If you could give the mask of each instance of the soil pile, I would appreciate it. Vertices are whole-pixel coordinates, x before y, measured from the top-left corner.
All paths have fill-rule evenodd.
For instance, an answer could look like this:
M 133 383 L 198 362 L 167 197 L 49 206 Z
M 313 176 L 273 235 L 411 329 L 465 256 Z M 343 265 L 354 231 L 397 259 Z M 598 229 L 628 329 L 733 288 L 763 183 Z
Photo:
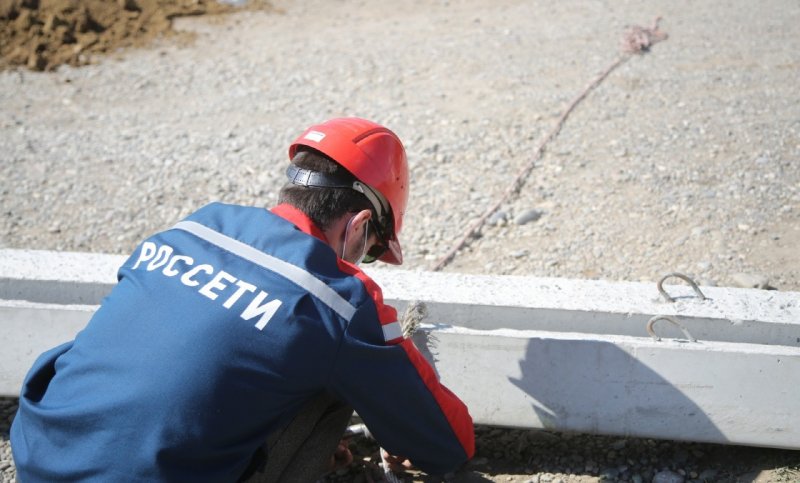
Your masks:
M 175 34 L 171 29 L 171 19 L 180 16 L 212 14 L 228 12 L 237 7 L 208 0 L 0 0 L 0 69 L 16 66 L 25 66 L 32 70 L 52 70 L 63 63 L 78 66 L 91 62 L 92 54 L 111 52 L 119 48 L 144 45 L 157 36 Z

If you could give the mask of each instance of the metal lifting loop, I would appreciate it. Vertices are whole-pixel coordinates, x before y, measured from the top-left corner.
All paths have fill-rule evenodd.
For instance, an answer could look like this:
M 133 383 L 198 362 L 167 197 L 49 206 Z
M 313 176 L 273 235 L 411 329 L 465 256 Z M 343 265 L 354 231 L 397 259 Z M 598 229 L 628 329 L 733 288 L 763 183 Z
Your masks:
M 695 282 L 688 276 L 684 274 L 675 272 L 664 275 L 658 282 L 657 285 L 658 290 L 667 302 L 673 302 L 676 300 L 666 292 L 663 287 L 663 282 L 668 278 L 672 277 L 676 277 L 680 278 L 689 283 L 692 288 L 697 295 L 701 300 L 706 300 L 707 298 L 701 291 Z
M 686 338 L 692 342 L 697 342 L 697 339 L 691 335 L 686 327 L 677 321 L 674 317 L 666 315 L 658 315 L 651 318 L 646 325 L 646 329 L 649 335 L 656 341 L 660 341 L 662 339 L 655 332 L 653 328 L 655 322 L 661 319 L 669 321 L 680 329 L 686 337 Z

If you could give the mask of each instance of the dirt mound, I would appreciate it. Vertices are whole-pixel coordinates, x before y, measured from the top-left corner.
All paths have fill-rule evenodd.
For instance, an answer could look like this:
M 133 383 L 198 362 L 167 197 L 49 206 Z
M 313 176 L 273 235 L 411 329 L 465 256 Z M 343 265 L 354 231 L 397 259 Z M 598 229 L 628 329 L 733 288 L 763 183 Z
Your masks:
M 173 34 L 171 27 L 171 19 L 180 16 L 211 14 L 229 12 L 237 7 L 210 0 L 0 0 L 0 69 L 23 65 L 32 70 L 51 70 L 62 64 L 80 66 L 91 62 L 92 54 L 112 52 L 119 48 L 144 45 L 156 36 Z

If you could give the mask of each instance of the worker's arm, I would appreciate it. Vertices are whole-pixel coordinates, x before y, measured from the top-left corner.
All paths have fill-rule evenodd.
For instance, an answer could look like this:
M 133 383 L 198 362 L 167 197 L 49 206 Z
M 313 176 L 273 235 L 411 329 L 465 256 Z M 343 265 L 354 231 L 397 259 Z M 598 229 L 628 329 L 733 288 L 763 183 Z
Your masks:
M 406 457 L 419 468 L 431 474 L 444 474 L 457 468 L 474 455 L 474 432 L 472 420 L 464 403 L 438 381 L 434 371 L 410 340 L 384 342 L 380 326 L 375 319 L 375 309 L 368 306 L 357 311 L 344 335 L 332 374 L 331 389 L 353 406 L 377 440 L 389 453 Z

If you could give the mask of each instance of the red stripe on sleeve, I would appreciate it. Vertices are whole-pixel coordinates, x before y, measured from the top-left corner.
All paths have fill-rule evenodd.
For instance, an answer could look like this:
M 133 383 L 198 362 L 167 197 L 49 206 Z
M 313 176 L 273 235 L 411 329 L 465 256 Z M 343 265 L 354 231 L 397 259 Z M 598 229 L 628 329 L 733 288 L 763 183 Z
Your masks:
M 384 325 L 397 321 L 397 313 L 396 309 L 384 303 L 382 291 L 378 285 L 368 276 L 356 266 L 340 258 L 337 261 L 339 269 L 343 272 L 356 277 L 363 283 L 367 292 L 373 300 L 376 306 L 380 323 Z M 399 342 L 399 339 L 394 340 Z
M 469 460 L 474 456 L 475 448 L 475 441 L 473 421 L 465 404 L 453 393 L 439 382 L 433 369 L 428 362 L 419 352 L 410 339 L 403 339 L 400 345 L 406 352 L 410 361 L 422 378 L 424 383 L 431 392 L 449 423 L 466 454 Z

